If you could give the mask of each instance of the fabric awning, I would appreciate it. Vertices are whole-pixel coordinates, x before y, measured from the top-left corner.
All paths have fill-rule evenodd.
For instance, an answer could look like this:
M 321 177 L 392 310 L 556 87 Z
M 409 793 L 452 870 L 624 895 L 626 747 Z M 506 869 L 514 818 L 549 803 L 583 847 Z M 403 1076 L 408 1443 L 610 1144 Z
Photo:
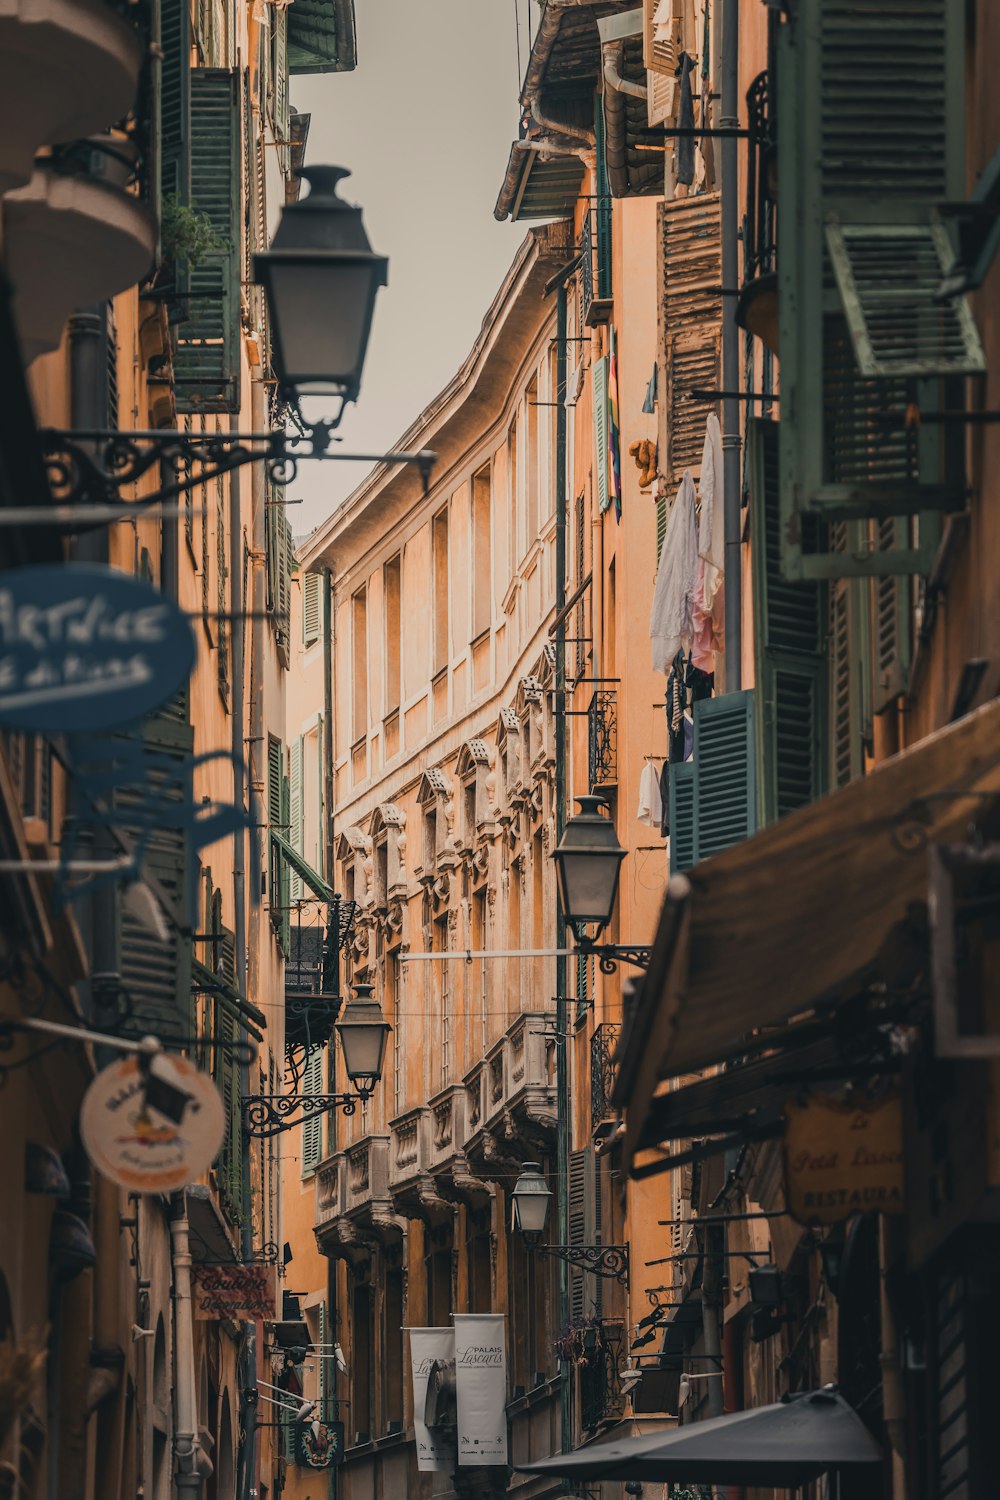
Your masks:
M 833 1001 L 870 972 L 890 933 L 927 897 L 927 845 L 967 839 L 970 824 L 1000 792 L 1000 701 L 994 701 L 875 768 L 869 775 L 796 812 L 669 883 L 648 970 L 623 1037 L 613 1101 L 627 1109 L 625 1149 L 631 1163 L 643 1137 L 653 1098 L 661 1085 L 740 1055 L 750 1034 L 806 1012 L 820 1000 Z
M 825 1473 L 882 1463 L 881 1449 L 851 1407 L 831 1389 L 787 1398 L 777 1403 L 686 1425 L 654 1436 L 597 1444 L 576 1452 L 518 1466 L 522 1471 L 589 1481 L 685 1482 L 790 1487 L 801 1485 Z

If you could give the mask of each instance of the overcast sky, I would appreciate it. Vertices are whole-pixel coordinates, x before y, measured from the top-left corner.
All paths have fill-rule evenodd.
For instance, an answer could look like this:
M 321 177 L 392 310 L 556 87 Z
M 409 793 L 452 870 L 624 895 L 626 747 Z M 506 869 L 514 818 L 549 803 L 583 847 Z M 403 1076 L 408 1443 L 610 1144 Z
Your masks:
M 518 63 L 515 5 L 520 12 L 522 65 L 526 55 L 529 6 L 536 16 L 535 0 L 357 0 L 358 68 L 352 73 L 292 78 L 292 108 L 312 114 L 306 162 L 347 166 L 353 174 L 340 191 L 362 207 L 373 248 L 389 257 L 389 285 L 379 294 L 359 403 L 346 413 L 341 429 L 344 450 L 375 452 L 390 447 L 458 368 L 474 341 L 484 315 L 525 232 L 525 225 L 499 224 L 492 215 L 517 125 Z M 301 535 L 319 525 L 371 467 L 337 463 L 303 463 L 289 497 L 305 500 L 289 514 L 294 532 Z

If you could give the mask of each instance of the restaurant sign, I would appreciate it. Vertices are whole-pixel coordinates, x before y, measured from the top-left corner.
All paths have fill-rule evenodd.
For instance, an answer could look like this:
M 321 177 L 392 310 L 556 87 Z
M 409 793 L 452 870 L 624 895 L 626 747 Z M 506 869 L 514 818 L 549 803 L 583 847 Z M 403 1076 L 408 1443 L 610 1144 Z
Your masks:
M 187 679 L 194 663 L 195 645 L 189 622 L 177 605 L 146 583 L 111 567 L 85 564 L 35 565 L 0 572 L 0 727 L 43 733 L 106 730 L 130 723 L 168 701 Z
M 169 1194 L 197 1180 L 212 1164 L 225 1138 L 225 1114 L 222 1099 L 212 1079 L 183 1056 L 160 1054 L 147 1066 L 133 1053 L 109 1065 L 96 1075 L 83 1098 L 80 1115 L 80 1132 L 87 1155 L 100 1173 L 128 1191 L 146 1194 Z
M 192 1267 L 192 1296 L 195 1319 L 200 1320 L 230 1320 L 234 1322 L 272 1320 L 275 1315 L 274 1268 L 266 1264 L 237 1265 L 233 1264 L 197 1264 Z
M 845 1104 L 824 1096 L 812 1096 L 803 1103 L 789 1102 L 785 1107 L 784 1159 L 786 1200 L 789 1214 L 801 1224 L 836 1223 L 858 1213 L 901 1214 L 904 1210 L 902 1128 L 902 1107 L 899 1095 L 893 1092 L 872 1103 Z

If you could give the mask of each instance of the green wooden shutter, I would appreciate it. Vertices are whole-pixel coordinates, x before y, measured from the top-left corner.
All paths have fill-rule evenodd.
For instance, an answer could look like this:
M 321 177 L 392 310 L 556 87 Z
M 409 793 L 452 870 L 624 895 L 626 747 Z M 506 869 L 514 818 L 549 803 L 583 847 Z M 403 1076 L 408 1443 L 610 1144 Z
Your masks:
M 302 575 L 302 628 L 303 644 L 307 647 L 319 640 L 321 633 L 321 592 L 322 574 L 306 573 Z
M 180 329 L 173 360 L 177 403 L 179 412 L 237 412 L 240 407 L 240 310 L 241 218 L 240 75 L 236 70 L 198 69 L 191 71 L 191 208 L 208 220 L 219 242 L 190 272 L 188 314 Z
M 288 837 L 294 848 L 300 853 L 304 853 L 303 842 L 303 787 L 304 741 L 300 735 L 292 744 L 290 758 L 289 797 L 289 824 Z M 301 877 L 292 871 L 290 883 L 290 895 L 293 902 L 301 897 L 303 890 Z
M 326 834 L 325 811 L 325 769 L 324 716 L 319 714 L 317 722 L 317 777 L 316 786 L 317 808 L 317 838 L 315 867 L 318 873 L 326 878 Z
M 155 209 L 161 223 L 165 204 L 169 202 L 185 207 L 190 200 L 190 150 L 191 128 L 190 99 L 190 51 L 189 10 L 187 0 L 160 0 L 160 45 L 162 52 L 157 108 L 158 132 L 158 164 Z M 157 284 L 167 298 L 178 297 L 189 289 L 187 267 L 172 258 L 163 268 Z
M 322 1152 L 322 1115 L 317 1113 L 306 1118 L 302 1125 L 302 1154 L 301 1169 L 303 1176 L 313 1172 L 321 1158 Z M 304 1072 L 302 1086 L 302 1095 L 316 1095 L 324 1093 L 323 1078 L 323 1049 L 317 1048 L 311 1053 Z
M 934 528 L 921 522 L 918 546 L 827 549 L 821 532 L 810 543 L 802 524 L 809 511 L 831 519 L 878 519 L 959 507 L 964 487 L 954 465 L 945 468 L 939 431 L 924 423 L 917 439 L 881 419 L 885 413 L 901 414 L 915 394 L 924 408 L 945 405 L 939 375 L 976 366 L 975 332 L 963 311 L 937 309 L 931 294 L 940 281 L 941 236 L 932 216 L 937 202 L 962 195 L 963 7 L 948 0 L 893 0 L 892 4 L 859 5 L 856 0 L 809 0 L 794 24 L 779 27 L 778 84 L 785 126 L 778 131 L 782 210 L 779 267 L 782 421 L 780 433 L 783 567 L 789 577 L 833 577 L 925 571 L 933 555 Z
M 596 196 L 597 298 L 605 300 L 613 297 L 612 250 L 612 199 L 607 170 L 605 128 L 603 98 L 599 93 L 596 97 L 595 120 L 596 150 Z
M 588 1205 L 587 1185 L 588 1169 L 588 1154 L 586 1149 L 569 1152 L 568 1175 L 568 1224 L 570 1245 L 581 1245 L 586 1243 L 586 1232 Z M 569 1275 L 569 1290 L 571 1321 L 580 1322 L 588 1314 L 585 1302 L 585 1284 L 583 1272 L 573 1267 Z
M 279 164 L 283 173 L 287 174 L 290 164 L 289 138 L 290 134 L 288 52 L 287 45 L 288 19 L 286 6 L 272 6 L 271 11 L 273 34 L 274 125 Z
M 595 440 L 595 474 L 597 498 L 600 512 L 606 511 L 610 503 L 609 460 L 608 356 L 593 361 L 592 371 L 593 395 L 593 417 Z
M 671 873 L 681 872 L 690 868 L 695 862 L 695 766 L 693 760 L 670 765 L 668 788 L 669 826 L 669 857 Z
M 873 651 L 873 689 L 872 710 L 877 715 L 906 691 L 912 650 L 912 590 L 910 578 L 897 575 L 885 575 L 874 580 L 872 647 Z M 909 545 L 908 531 L 912 523 L 909 518 L 886 518 L 874 524 L 876 542 L 880 550 L 901 550 Z
M 122 905 L 120 920 L 120 976 L 134 1007 L 132 1027 L 161 1036 L 191 1036 L 193 1029 L 194 1011 L 191 987 L 191 936 L 172 929 L 164 942 Z M 187 721 L 186 690 L 157 714 L 149 716 L 131 738 L 140 739 L 145 752 L 158 758 L 156 769 L 147 768 L 141 781 L 124 769 L 115 793 L 115 807 L 121 809 L 120 828 L 134 839 L 144 836 L 139 822 L 129 823 L 129 809 L 145 804 L 144 813 L 148 819 L 150 802 L 172 809 L 185 803 L 189 797 L 187 763 L 193 751 L 193 731 Z M 188 835 L 181 827 L 154 827 L 148 835 L 143 868 L 157 879 L 180 921 L 187 923 L 193 864 Z
M 242 1097 L 240 1063 L 230 1050 L 222 1057 L 220 1082 L 227 1125 L 226 1136 L 217 1164 L 220 1191 L 224 1206 L 236 1221 L 243 1211 L 242 1140 Z M 232 932 L 222 926 L 219 949 L 223 979 L 235 990 L 239 991 L 235 963 L 235 938 Z M 238 1039 L 239 1033 L 236 1020 L 227 1012 L 220 1012 L 220 1031 L 225 1040 L 232 1042 Z
M 750 487 L 758 753 L 761 819 L 766 823 L 816 799 L 826 788 L 827 704 L 826 609 L 825 584 L 815 581 L 787 581 L 781 573 L 780 500 L 778 477 L 778 423 L 751 418 L 747 434 Z
M 278 870 L 278 893 L 281 913 L 280 938 L 283 951 L 286 957 L 290 951 L 291 914 L 290 910 L 291 890 L 291 873 L 287 861 L 279 853 Z M 291 805 L 289 776 L 283 776 L 281 800 L 281 824 L 286 836 L 291 826 Z
M 695 823 L 695 863 L 708 858 L 756 832 L 757 817 L 754 692 L 745 691 L 696 702 L 694 710 Z

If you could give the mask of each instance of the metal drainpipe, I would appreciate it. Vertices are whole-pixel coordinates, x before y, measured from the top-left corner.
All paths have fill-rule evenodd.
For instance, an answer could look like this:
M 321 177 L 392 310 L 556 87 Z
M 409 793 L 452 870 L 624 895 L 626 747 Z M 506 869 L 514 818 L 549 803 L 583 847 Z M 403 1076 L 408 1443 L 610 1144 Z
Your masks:
M 703 1338 L 707 1364 L 713 1372 L 723 1369 L 720 1326 L 722 1311 L 722 1270 L 724 1262 L 721 1253 L 724 1229 L 709 1226 L 705 1231 L 705 1240 L 703 1254 L 703 1283 L 702 1292 Z M 724 1415 L 724 1379 L 712 1377 L 707 1380 L 708 1416 L 712 1418 Z
M 724 579 L 726 692 L 739 691 L 742 685 L 741 477 L 740 472 L 741 441 L 739 400 L 730 398 L 723 401 L 722 442 L 723 449 L 725 574 Z M 724 135 L 721 150 L 722 283 L 731 290 L 738 285 L 738 138 Z M 738 127 L 739 0 L 723 0 L 721 75 L 721 127 Z M 722 389 L 735 392 L 740 389 L 739 352 L 739 330 L 735 318 L 735 297 L 723 297 L 722 354 Z
M 557 288 L 556 377 L 556 565 L 555 606 L 557 617 L 565 605 L 567 497 L 566 476 L 567 422 L 566 406 L 567 306 L 565 279 Z M 567 1029 L 567 967 L 565 955 L 556 957 L 556 1007 L 555 1028 L 557 1108 L 556 1154 L 557 1174 L 557 1211 L 559 1243 L 569 1244 L 568 1162 L 569 1144 L 569 1100 L 566 1033 Z M 556 632 L 555 759 L 555 825 L 556 843 L 562 836 L 566 820 L 565 634 L 561 629 Z M 560 1390 L 562 1452 L 569 1452 L 572 1446 L 572 1395 L 569 1367 L 562 1360 Z M 563 1260 L 558 1260 L 558 1297 L 560 1329 L 569 1326 L 569 1267 Z M 566 947 L 566 924 L 557 901 L 556 948 Z
M 173 1194 L 170 1226 L 174 1290 L 174 1343 L 175 1365 L 174 1402 L 174 1456 L 176 1465 L 174 1479 L 177 1496 L 200 1500 L 202 1485 L 194 1345 L 191 1282 L 191 1258 L 185 1193 Z

